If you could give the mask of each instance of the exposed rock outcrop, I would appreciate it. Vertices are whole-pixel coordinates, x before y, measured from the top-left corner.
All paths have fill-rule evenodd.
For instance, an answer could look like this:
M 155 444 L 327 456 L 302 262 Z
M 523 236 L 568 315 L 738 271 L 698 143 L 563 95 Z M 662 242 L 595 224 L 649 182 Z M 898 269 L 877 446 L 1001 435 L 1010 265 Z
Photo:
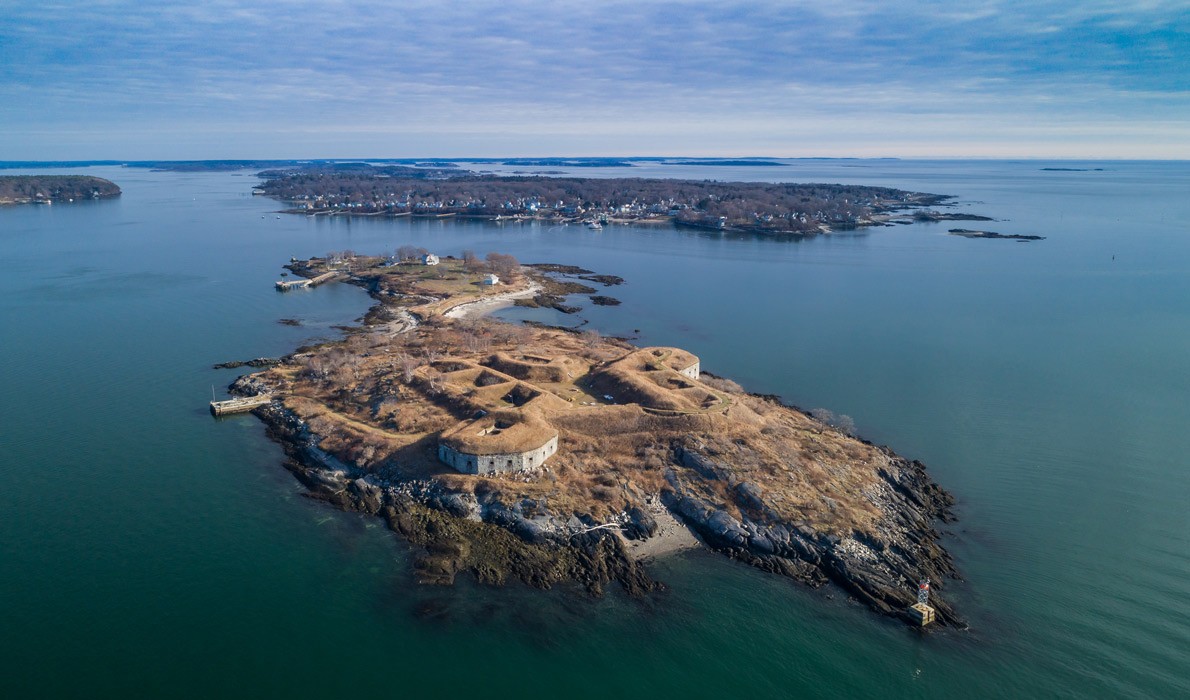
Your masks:
M 255 411 L 268 427 L 270 436 L 284 447 L 288 458 L 285 466 L 306 488 L 310 496 L 344 510 L 382 516 L 389 527 L 416 548 L 415 567 L 420 581 L 433 584 L 451 584 L 459 573 L 469 573 L 482 583 L 501 584 L 513 579 L 543 589 L 567 581 L 580 584 L 593 594 L 602 594 L 608 584 L 615 583 L 631 595 L 641 595 L 664 588 L 641 564 L 628 556 L 620 538 L 608 530 L 593 530 L 591 521 L 571 517 L 569 522 L 562 522 L 559 514 L 548 513 L 543 503 L 527 502 L 504 503 L 497 492 L 485 492 L 478 495 L 447 491 L 439 482 L 384 482 L 328 455 L 317 446 L 318 438 L 296 414 L 274 404 Z
M 818 586 L 832 581 L 863 603 L 884 614 L 898 615 L 915 602 L 915 582 L 929 576 L 942 589 L 944 580 L 958 578 L 950 555 L 936 543 L 940 534 L 929 525 L 933 520 L 950 520 L 953 498 L 929 479 L 921 462 L 905 460 L 885 448 L 888 465 L 879 471 L 882 481 L 871 496 L 888 517 L 876 535 L 855 533 L 848 537 L 821 533 L 805 525 L 784 520 L 766 505 L 758 486 L 739 479 L 729 465 L 717 462 L 693 446 L 680 444 L 674 447 L 678 466 L 665 472 L 669 489 L 663 491 L 664 502 L 710 546 L 741 561 Z M 740 516 L 731 515 L 724 504 L 712 502 L 688 486 L 690 477 L 727 483 Z M 937 598 L 932 601 L 941 623 L 963 624 L 949 604 Z

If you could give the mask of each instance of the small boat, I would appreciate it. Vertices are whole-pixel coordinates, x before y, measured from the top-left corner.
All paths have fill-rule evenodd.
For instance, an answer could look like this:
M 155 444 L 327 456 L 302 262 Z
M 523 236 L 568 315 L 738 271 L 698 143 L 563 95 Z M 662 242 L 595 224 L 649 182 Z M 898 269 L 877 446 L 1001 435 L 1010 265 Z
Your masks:
M 602 230 L 603 226 L 599 221 L 592 221 L 588 223 L 588 228 L 592 230 Z

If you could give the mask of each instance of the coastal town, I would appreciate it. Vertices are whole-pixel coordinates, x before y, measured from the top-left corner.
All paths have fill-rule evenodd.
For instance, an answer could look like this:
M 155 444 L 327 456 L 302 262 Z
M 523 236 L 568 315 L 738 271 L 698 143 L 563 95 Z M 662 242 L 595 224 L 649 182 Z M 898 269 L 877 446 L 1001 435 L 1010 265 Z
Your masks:
M 348 170 L 317 168 L 271 171 L 253 193 L 279 199 L 289 204 L 288 212 L 319 216 L 459 217 L 508 221 L 527 220 L 604 225 L 611 223 L 660 223 L 714 230 L 802 236 L 885 223 L 896 212 L 944 204 L 949 197 L 880 187 L 831 184 L 752 183 L 636 178 L 587 178 L 477 175 L 463 171 L 433 170 L 409 174 L 409 168 L 352 168 Z

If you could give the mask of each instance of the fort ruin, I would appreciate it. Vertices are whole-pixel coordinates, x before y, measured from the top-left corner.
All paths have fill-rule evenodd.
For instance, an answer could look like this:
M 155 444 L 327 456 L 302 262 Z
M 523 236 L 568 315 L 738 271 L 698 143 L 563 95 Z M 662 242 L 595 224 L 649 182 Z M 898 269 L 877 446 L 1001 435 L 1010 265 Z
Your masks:
M 458 358 L 445 358 L 418 370 L 418 383 L 460 413 L 476 416 L 440 433 L 436 455 L 441 462 L 462 473 L 480 475 L 538 471 L 559 449 L 559 432 L 550 419 L 568 411 L 591 411 L 607 405 L 636 404 L 643 410 L 666 414 L 701 413 L 727 407 L 725 399 L 698 381 L 701 364 L 696 356 L 676 348 L 643 348 L 609 362 L 595 363 L 572 356 L 552 357 L 496 353 L 479 362 Z

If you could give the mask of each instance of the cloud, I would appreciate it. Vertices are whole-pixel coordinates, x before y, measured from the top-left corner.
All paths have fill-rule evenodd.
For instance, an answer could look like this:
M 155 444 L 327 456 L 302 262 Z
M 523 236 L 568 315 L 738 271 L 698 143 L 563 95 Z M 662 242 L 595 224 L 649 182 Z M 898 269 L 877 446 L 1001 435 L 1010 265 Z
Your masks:
M 183 125 L 201 134 L 316 133 L 348 144 L 362 124 L 396 148 L 401 132 L 484 133 L 512 145 L 531 142 L 535 133 L 555 135 L 548 145 L 560 152 L 590 128 L 627 148 L 633 130 L 666 123 L 703 124 L 665 141 L 685 153 L 709 152 L 715 138 L 763 145 L 763 129 L 772 129 L 772 153 L 793 145 L 780 134 L 816 128 L 835 134 L 830 122 L 863 124 L 864 139 L 885 134 L 894 154 L 906 120 L 943 125 L 954 149 L 979 142 L 981 132 L 951 129 L 953 124 L 1035 123 L 1040 140 L 1051 124 L 1119 122 L 1138 134 L 1166 140 L 1177 135 L 1178 115 L 1190 114 L 1190 30 L 1186 3 L 1157 0 L 1129 3 L 984 1 L 955 6 L 945 2 L 784 1 L 720 2 L 527 2 L 523 0 L 400 3 L 285 0 L 254 7 L 232 1 L 150 4 L 117 0 L 13 6 L 0 30 L 0 124 L 9 134 L 72 128 L 83 117 L 94 134 L 132 128 L 151 141 L 156 130 Z

